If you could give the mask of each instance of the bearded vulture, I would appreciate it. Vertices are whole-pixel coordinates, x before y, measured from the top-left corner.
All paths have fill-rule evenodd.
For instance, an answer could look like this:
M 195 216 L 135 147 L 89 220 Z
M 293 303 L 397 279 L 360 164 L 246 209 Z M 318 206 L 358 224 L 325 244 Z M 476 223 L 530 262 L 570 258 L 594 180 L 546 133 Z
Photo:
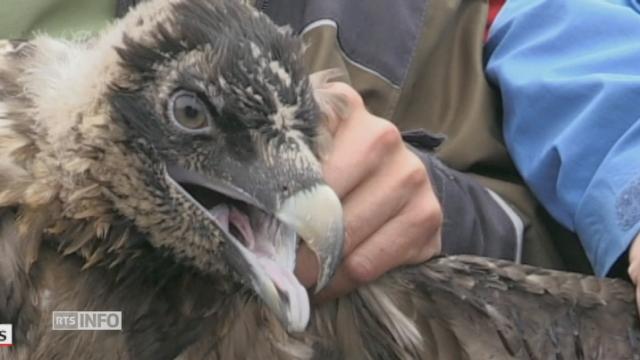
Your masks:
M 340 258 L 344 230 L 340 201 L 322 179 L 319 162 L 327 143 L 322 121 L 327 111 L 339 111 L 344 102 L 321 91 L 328 74 L 307 76 L 301 63 L 302 42 L 247 4 L 234 0 L 158 0 L 143 3 L 96 38 L 68 42 L 41 35 L 29 41 L 0 42 L 0 322 L 14 325 L 14 346 L 0 349 L 0 359 L 592 359 L 640 359 L 640 332 L 632 287 L 625 282 L 552 271 L 470 256 L 440 257 L 421 265 L 397 270 L 343 298 L 311 309 L 307 292 L 293 275 L 298 238 L 314 251 L 321 265 L 318 289 L 328 282 Z M 122 331 L 52 331 L 52 311 L 122 311 Z

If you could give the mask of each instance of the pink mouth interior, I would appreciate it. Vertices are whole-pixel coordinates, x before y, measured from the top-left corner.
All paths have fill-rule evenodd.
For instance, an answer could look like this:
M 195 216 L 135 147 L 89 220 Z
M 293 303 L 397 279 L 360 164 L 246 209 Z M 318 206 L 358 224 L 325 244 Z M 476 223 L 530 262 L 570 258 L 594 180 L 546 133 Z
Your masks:
M 244 244 L 247 249 L 256 256 L 258 263 L 273 282 L 281 294 L 287 299 L 293 294 L 293 296 L 300 296 L 295 289 L 300 286 L 299 282 L 293 273 L 293 269 L 289 269 L 277 262 L 276 253 L 273 240 L 263 236 L 255 235 L 249 216 L 245 213 L 235 207 L 224 204 L 220 204 L 210 210 L 216 221 L 226 231 L 230 233 Z

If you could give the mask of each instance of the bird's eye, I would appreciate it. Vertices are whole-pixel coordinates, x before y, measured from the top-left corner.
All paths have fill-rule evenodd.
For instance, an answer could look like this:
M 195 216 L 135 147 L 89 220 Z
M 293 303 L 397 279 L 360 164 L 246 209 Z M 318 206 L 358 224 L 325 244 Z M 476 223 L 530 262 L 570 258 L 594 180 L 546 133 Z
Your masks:
M 169 106 L 169 115 L 178 126 L 189 131 L 194 131 L 206 129 L 210 124 L 210 114 L 207 108 L 200 98 L 196 94 L 185 91 L 180 91 L 172 96 Z

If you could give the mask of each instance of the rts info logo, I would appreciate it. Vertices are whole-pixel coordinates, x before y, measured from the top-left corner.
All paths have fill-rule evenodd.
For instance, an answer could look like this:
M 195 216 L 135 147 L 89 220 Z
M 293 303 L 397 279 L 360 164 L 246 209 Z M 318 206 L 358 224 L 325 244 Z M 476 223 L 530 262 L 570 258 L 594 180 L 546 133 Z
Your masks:
M 12 340 L 12 325 L 10 324 L 0 324 L 0 347 L 7 347 L 13 345 Z

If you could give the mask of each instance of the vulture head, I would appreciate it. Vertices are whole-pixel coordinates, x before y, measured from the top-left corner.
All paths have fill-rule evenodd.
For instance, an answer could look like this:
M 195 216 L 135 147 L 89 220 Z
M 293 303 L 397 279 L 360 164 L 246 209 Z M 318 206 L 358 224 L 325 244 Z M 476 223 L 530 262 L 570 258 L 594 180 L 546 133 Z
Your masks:
M 247 5 L 233 0 L 188 1 L 175 0 L 144 2 L 94 41 L 67 43 L 45 37 L 35 39 L 8 59 L 28 58 L 47 66 L 26 65 L 21 77 L 10 82 L 25 89 L 21 96 L 3 100 L 2 133 L 4 139 L 1 165 L 4 171 L 0 205 L 17 207 L 21 214 L 21 229 L 41 241 L 51 241 L 65 254 L 80 255 L 86 266 L 116 267 L 152 253 L 229 284 L 227 291 L 234 291 L 240 283 L 251 288 L 290 330 L 304 330 L 310 315 L 307 291 L 292 274 L 299 238 L 317 255 L 320 268 L 317 288 L 325 286 L 339 260 L 343 237 L 342 211 L 338 197 L 323 181 L 319 162 L 322 112 L 301 62 L 302 43 L 286 30 L 277 28 L 269 19 Z

